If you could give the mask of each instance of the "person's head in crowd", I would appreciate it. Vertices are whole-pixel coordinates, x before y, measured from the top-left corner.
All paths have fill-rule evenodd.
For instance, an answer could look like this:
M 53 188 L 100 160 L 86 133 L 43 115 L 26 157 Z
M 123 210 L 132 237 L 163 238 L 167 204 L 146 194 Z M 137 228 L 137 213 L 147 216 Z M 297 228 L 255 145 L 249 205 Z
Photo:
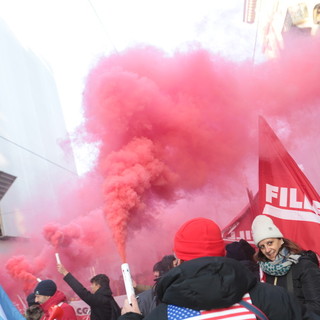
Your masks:
M 252 233 L 253 239 L 255 244 L 259 249 L 255 257 L 259 261 L 274 261 L 277 257 L 279 253 L 285 248 L 292 254 L 300 254 L 302 250 L 297 244 L 290 240 L 285 238 L 279 228 L 274 224 L 272 219 L 264 215 L 258 215 L 254 220 L 252 224 Z
M 109 288 L 109 286 L 110 282 L 109 277 L 104 274 L 99 274 L 97 275 L 96 275 L 90 279 L 91 287 L 92 294 L 93 293 L 95 293 L 98 289 L 102 287 L 106 287 Z
M 153 270 L 153 274 L 155 278 L 156 279 L 162 276 L 174 267 L 174 263 L 175 259 L 174 255 L 166 255 L 159 261 L 154 265 Z
M 38 283 L 34 291 L 35 297 L 35 302 L 39 302 L 37 303 L 42 304 L 45 302 L 52 296 L 56 293 L 57 289 L 57 287 L 54 281 L 47 279 L 49 280 L 43 280 Z
M 155 263 L 153 267 L 153 274 L 155 278 L 156 279 L 160 277 L 161 261 L 159 261 Z
M 160 272 L 160 276 L 164 275 L 166 273 L 174 267 L 174 263 L 175 259 L 176 259 L 174 255 L 166 255 L 162 258 L 161 263 L 161 269 L 159 270 Z
M 232 258 L 239 261 L 245 261 L 247 260 L 252 261 L 255 253 L 255 249 L 245 240 L 244 239 L 240 239 L 240 241 L 236 241 L 228 244 L 226 246 L 226 257 Z
M 226 246 L 226 257 L 234 259 L 238 261 L 248 268 L 256 277 L 259 281 L 260 278 L 259 267 L 258 263 L 254 260 L 255 249 L 245 240 L 244 239 L 240 239 L 240 241 L 236 241 L 228 244 Z
M 200 218 L 195 218 L 188 221 L 183 224 L 176 233 L 174 239 L 174 254 L 179 261 L 178 264 L 182 262 L 202 257 L 210 256 L 213 257 L 225 257 L 225 245 L 223 240 L 221 231 L 218 225 L 210 219 L 199 217 Z
M 35 301 L 35 296 L 34 292 L 33 292 L 29 294 L 26 299 L 27 301 L 28 307 L 31 307 L 33 305 L 39 305 L 39 303 Z
M 43 311 L 39 304 L 34 304 L 27 308 L 25 315 L 26 320 L 40 320 L 43 315 Z

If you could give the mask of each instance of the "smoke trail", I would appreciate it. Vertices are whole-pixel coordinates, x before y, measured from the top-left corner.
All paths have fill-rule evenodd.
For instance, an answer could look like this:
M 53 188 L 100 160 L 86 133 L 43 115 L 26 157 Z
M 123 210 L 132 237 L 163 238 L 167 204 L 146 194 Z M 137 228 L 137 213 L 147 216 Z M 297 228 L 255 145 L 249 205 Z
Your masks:
M 79 229 L 78 227 L 74 225 L 70 226 L 59 226 L 58 224 L 50 223 L 43 228 L 43 234 L 45 239 L 56 249 L 57 249 L 61 246 L 62 247 L 69 246 L 73 239 L 77 239 L 79 236 Z
M 22 283 L 24 292 L 28 294 L 33 291 L 34 288 L 37 282 L 37 277 L 33 275 L 33 269 L 30 264 L 26 261 L 25 257 L 21 256 L 15 256 L 17 257 L 12 257 L 6 264 L 6 269 L 9 274 L 15 279 Z
M 174 174 L 170 172 L 163 162 L 157 158 L 155 147 L 151 141 L 145 138 L 134 139 L 120 151 L 109 155 L 105 164 L 105 171 L 111 179 L 106 179 L 103 189 L 105 196 L 106 205 L 104 210 L 110 226 L 112 230 L 118 230 L 114 234 L 114 236 L 122 261 L 126 262 L 125 247 L 125 241 L 127 237 L 127 225 L 134 212 L 142 212 L 145 208 L 144 197 L 147 192 L 160 192 L 161 189 L 174 182 Z

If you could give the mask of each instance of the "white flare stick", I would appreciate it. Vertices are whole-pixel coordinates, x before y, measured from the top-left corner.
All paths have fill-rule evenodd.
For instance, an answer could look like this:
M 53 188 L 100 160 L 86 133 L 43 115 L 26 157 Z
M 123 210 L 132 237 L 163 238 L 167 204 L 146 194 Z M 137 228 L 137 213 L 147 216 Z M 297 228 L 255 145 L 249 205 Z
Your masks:
M 37 281 L 39 282 L 43 281 L 39 278 L 37 278 Z
M 134 290 L 131 276 L 129 266 L 127 263 L 123 263 L 121 266 L 125 287 L 127 297 L 129 304 L 132 304 L 131 300 L 131 296 L 134 294 Z
M 55 257 L 56 257 L 57 264 L 61 264 L 61 259 L 60 261 L 59 253 L 55 253 Z

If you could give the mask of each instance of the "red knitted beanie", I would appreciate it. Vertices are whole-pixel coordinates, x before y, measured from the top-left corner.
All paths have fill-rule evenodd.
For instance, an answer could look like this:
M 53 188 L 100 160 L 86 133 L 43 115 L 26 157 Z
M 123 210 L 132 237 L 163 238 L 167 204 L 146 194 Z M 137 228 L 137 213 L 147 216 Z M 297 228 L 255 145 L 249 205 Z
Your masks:
M 174 239 L 174 251 L 177 258 L 186 261 L 197 258 L 209 256 L 225 256 L 225 246 L 224 242 L 222 238 L 221 231 L 219 227 L 216 223 L 209 219 L 205 218 L 195 218 L 190 220 L 183 224 L 177 232 Z

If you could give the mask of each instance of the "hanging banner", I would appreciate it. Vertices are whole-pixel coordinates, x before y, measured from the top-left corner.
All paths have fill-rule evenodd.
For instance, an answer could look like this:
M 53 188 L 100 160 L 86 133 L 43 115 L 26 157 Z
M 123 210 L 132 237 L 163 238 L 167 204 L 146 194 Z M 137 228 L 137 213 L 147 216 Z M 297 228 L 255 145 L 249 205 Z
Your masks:
M 246 240 L 249 244 L 254 244 L 251 232 L 251 225 L 254 218 L 258 213 L 258 192 L 254 197 L 250 191 L 247 191 L 249 198 L 249 203 L 227 226 L 222 229 L 222 235 L 224 240 L 226 244 L 237 241 L 241 239 Z

